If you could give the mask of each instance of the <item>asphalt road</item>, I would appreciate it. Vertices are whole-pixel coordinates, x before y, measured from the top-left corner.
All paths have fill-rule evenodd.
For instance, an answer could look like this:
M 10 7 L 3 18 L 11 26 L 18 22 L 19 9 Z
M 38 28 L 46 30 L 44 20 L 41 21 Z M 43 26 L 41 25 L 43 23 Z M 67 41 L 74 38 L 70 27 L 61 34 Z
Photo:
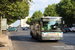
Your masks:
M 64 39 L 60 41 L 56 42 L 49 41 L 39 42 L 36 40 L 31 38 L 30 33 L 29 35 L 30 31 L 28 30 L 26 31 L 18 30 L 18 32 L 10 32 L 10 35 L 12 42 L 14 50 L 75 50 L 75 33 L 70 32 L 68 33 L 64 33 Z

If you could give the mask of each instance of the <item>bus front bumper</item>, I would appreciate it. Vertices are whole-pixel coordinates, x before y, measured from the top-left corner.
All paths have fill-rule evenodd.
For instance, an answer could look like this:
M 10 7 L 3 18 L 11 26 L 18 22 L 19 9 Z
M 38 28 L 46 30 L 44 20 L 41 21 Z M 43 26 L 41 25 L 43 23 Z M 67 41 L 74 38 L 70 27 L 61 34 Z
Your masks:
M 42 40 L 63 40 L 63 37 L 42 37 Z

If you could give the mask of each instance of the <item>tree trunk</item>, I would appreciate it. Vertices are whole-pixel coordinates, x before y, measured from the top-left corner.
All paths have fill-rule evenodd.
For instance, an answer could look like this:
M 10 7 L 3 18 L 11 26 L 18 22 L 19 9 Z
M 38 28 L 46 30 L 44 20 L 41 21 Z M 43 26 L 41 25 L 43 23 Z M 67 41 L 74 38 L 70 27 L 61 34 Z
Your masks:
M 2 17 L 0 13 L 0 38 L 2 35 L 2 26 L 1 21 L 2 23 Z

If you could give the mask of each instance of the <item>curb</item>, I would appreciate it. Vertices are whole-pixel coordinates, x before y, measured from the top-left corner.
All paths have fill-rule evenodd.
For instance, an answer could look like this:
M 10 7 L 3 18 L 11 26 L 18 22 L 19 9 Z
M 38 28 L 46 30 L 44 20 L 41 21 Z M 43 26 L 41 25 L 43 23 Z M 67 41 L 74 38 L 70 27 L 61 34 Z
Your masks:
M 0 50 L 9 50 L 9 47 L 0 47 Z
M 0 50 L 13 50 L 13 45 L 12 44 L 11 37 L 8 35 L 11 33 L 7 32 L 8 39 L 8 43 L 10 45 L 7 47 L 0 47 Z
M 9 46 L 9 50 L 13 50 L 13 45 L 12 44 L 11 37 L 9 35 L 11 33 L 7 32 L 10 33 L 8 35 L 10 47 Z
M 11 42 L 11 37 L 9 35 L 9 43 L 10 45 L 9 50 L 13 50 L 12 41 Z

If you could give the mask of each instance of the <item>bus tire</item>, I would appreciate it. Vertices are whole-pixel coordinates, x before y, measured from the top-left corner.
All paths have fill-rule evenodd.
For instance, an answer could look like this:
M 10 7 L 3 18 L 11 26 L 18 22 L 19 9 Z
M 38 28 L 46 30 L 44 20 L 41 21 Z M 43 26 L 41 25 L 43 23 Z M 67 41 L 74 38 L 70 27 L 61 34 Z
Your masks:
M 41 42 L 42 41 L 37 33 L 37 40 Z
M 31 33 L 30 31 L 30 35 L 32 36 L 33 39 L 34 37 L 32 31 Z
M 33 35 L 32 38 L 34 39 Z
M 30 32 L 30 35 L 32 35 L 32 32 Z

